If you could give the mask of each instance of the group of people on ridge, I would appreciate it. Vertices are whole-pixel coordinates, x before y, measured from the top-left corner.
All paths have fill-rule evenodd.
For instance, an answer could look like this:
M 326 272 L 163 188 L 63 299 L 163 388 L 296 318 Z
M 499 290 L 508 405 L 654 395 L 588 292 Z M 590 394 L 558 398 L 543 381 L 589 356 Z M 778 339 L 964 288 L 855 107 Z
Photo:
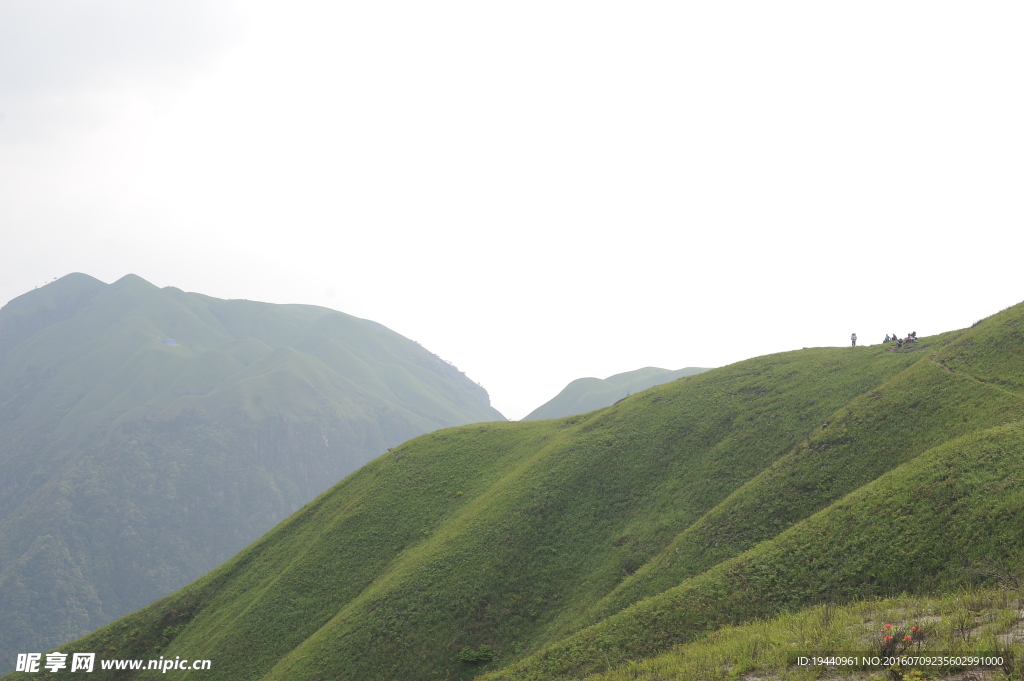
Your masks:
M 887 334 L 884 342 L 888 343 L 894 341 L 897 343 L 894 347 L 901 348 L 906 344 L 918 342 L 916 331 L 911 331 L 906 338 L 901 339 L 894 333 L 890 335 Z M 851 345 L 855 348 L 857 341 L 857 334 L 853 333 L 851 336 Z
M 896 341 L 896 347 L 900 349 L 903 345 L 918 342 L 916 331 L 911 331 L 906 338 L 898 338 L 896 334 L 886 335 L 885 342 L 889 342 Z

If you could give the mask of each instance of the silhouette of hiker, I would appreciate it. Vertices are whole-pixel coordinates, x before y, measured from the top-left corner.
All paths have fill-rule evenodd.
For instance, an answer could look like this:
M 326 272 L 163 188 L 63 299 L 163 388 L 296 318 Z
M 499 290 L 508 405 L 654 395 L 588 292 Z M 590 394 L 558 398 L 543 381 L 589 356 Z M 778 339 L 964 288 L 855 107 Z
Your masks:
M 854 333 L 851 335 L 851 339 L 852 347 L 856 346 L 857 339 L 857 335 L 858 334 Z
M 888 343 L 889 341 L 890 343 L 890 336 L 887 334 L 885 337 L 884 342 Z

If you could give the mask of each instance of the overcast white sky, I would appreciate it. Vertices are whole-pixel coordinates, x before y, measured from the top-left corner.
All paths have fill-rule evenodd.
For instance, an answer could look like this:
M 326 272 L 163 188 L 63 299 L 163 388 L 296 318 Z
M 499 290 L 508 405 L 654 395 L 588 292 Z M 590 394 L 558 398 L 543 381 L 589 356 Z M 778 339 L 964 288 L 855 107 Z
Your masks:
M 1024 235 L 1024 5 L 1018 2 L 534 2 L 269 2 L 90 0 L 0 0 L 0 303 L 74 270 L 111 282 L 131 271 L 153 282 L 220 297 L 323 305 L 380 322 L 452 361 L 490 391 L 493 404 L 509 418 L 521 418 L 578 376 L 604 376 L 641 367 L 717 366 L 765 353 L 814 345 L 847 345 L 851 331 L 874 343 L 888 332 L 929 334 L 963 326 L 1024 299 L 1021 264 Z

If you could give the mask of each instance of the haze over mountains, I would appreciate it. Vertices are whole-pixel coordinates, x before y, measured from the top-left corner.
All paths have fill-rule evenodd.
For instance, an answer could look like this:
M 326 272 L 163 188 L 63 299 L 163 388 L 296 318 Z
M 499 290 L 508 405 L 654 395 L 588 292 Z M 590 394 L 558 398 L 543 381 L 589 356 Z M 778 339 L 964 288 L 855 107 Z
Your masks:
M 410 438 L 442 427 L 505 419 L 489 405 L 488 392 L 423 347 L 376 323 L 320 307 L 218 299 L 169 287 L 161 289 L 131 274 L 109 285 L 83 274 L 71 274 L 12 300 L 0 310 L 0 614 L 0 669 L 12 669 L 14 653 L 57 646 L 174 590 L 221 563 L 353 470 Z
M 221 566 L 178 592 L 60 649 L 99 653 L 100 659 L 210 659 L 210 671 L 175 671 L 179 679 L 464 679 L 511 680 L 571 679 L 609 672 L 632 678 L 630 661 L 652 658 L 727 625 L 759 620 L 825 602 L 844 603 L 887 593 L 946 593 L 983 578 L 962 569 L 964 560 L 998 558 L 1020 570 L 1024 538 L 1024 303 L 965 328 L 901 347 L 815 348 L 758 357 L 651 388 L 601 410 L 559 419 L 456 427 L 417 437 L 366 465 Z M 158 678 L 161 672 L 124 670 L 113 678 Z
M 690 367 L 672 371 L 654 367 L 646 367 L 638 370 L 616 374 L 605 379 L 589 377 L 577 379 L 571 382 L 556 396 L 527 415 L 521 420 L 537 420 L 563 417 L 584 413 L 612 405 L 617 401 L 631 394 L 687 376 L 695 375 L 709 369 Z

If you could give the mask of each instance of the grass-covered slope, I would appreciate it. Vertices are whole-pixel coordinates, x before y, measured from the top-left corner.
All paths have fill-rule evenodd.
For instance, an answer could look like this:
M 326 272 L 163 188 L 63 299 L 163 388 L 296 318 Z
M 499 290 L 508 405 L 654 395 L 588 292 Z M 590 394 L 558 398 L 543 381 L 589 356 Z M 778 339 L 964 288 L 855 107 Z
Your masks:
M 810 678 L 862 680 L 888 678 L 925 679 L 1019 678 L 1024 669 L 1024 635 L 1017 595 L 1002 588 L 969 589 L 936 596 L 904 595 L 893 598 L 869 598 L 846 605 L 824 604 L 743 625 L 726 627 L 652 658 L 638 662 L 625 663 L 608 672 L 591 677 L 592 681 L 713 681 L 743 678 L 770 681 L 805 681 Z M 814 668 L 800 663 L 799 658 L 814 655 L 821 657 L 849 657 L 856 662 Z M 975 666 L 956 663 L 956 658 L 997 657 L 1003 661 Z M 892 670 L 881 659 L 895 654 L 909 659 Z M 886 643 L 885 637 L 895 634 L 896 643 Z M 939 657 L 952 658 L 952 662 L 942 662 Z
M 940 591 L 962 585 L 961 559 L 1024 549 L 1024 442 L 1019 423 L 1024 416 L 1024 306 L 1016 306 L 966 330 L 928 338 L 899 352 L 887 346 L 806 350 L 761 357 L 652 388 L 595 413 L 548 421 L 486 424 L 444 430 L 412 440 L 360 469 L 221 567 L 190 586 L 63 649 L 101 652 L 109 658 L 209 658 L 214 667 L 195 678 L 293 679 L 578 678 L 663 653 L 708 632 L 827 600 L 843 601 L 890 591 Z
M 50 647 L 79 636 L 186 584 L 223 561 L 360 465 L 411 437 L 447 426 L 500 419 L 482 388 L 425 349 L 378 324 L 319 307 L 222 300 L 156 286 L 130 275 L 109 286 L 83 274 L 73 274 L 19 297 L 0 309 L 0 613 L 0 669 L 11 669 L 13 652 Z
M 573 678 L 626 661 L 648 657 L 720 627 L 775 615 L 782 611 L 824 601 L 845 601 L 874 594 L 906 591 L 937 592 L 962 585 L 964 560 L 1000 556 L 1007 546 L 1019 552 L 1024 539 L 1024 431 L 1016 424 L 962 437 L 930 451 L 772 539 L 681 584 L 622 611 L 489 678 L 496 679 L 534 679 Z
M 559 394 L 524 417 L 525 421 L 558 418 L 580 414 L 609 406 L 631 394 L 687 376 L 695 375 L 708 370 L 704 368 L 689 367 L 677 370 L 667 370 L 654 367 L 646 367 L 641 369 L 614 375 L 604 379 L 590 377 L 577 379 L 569 383 Z

